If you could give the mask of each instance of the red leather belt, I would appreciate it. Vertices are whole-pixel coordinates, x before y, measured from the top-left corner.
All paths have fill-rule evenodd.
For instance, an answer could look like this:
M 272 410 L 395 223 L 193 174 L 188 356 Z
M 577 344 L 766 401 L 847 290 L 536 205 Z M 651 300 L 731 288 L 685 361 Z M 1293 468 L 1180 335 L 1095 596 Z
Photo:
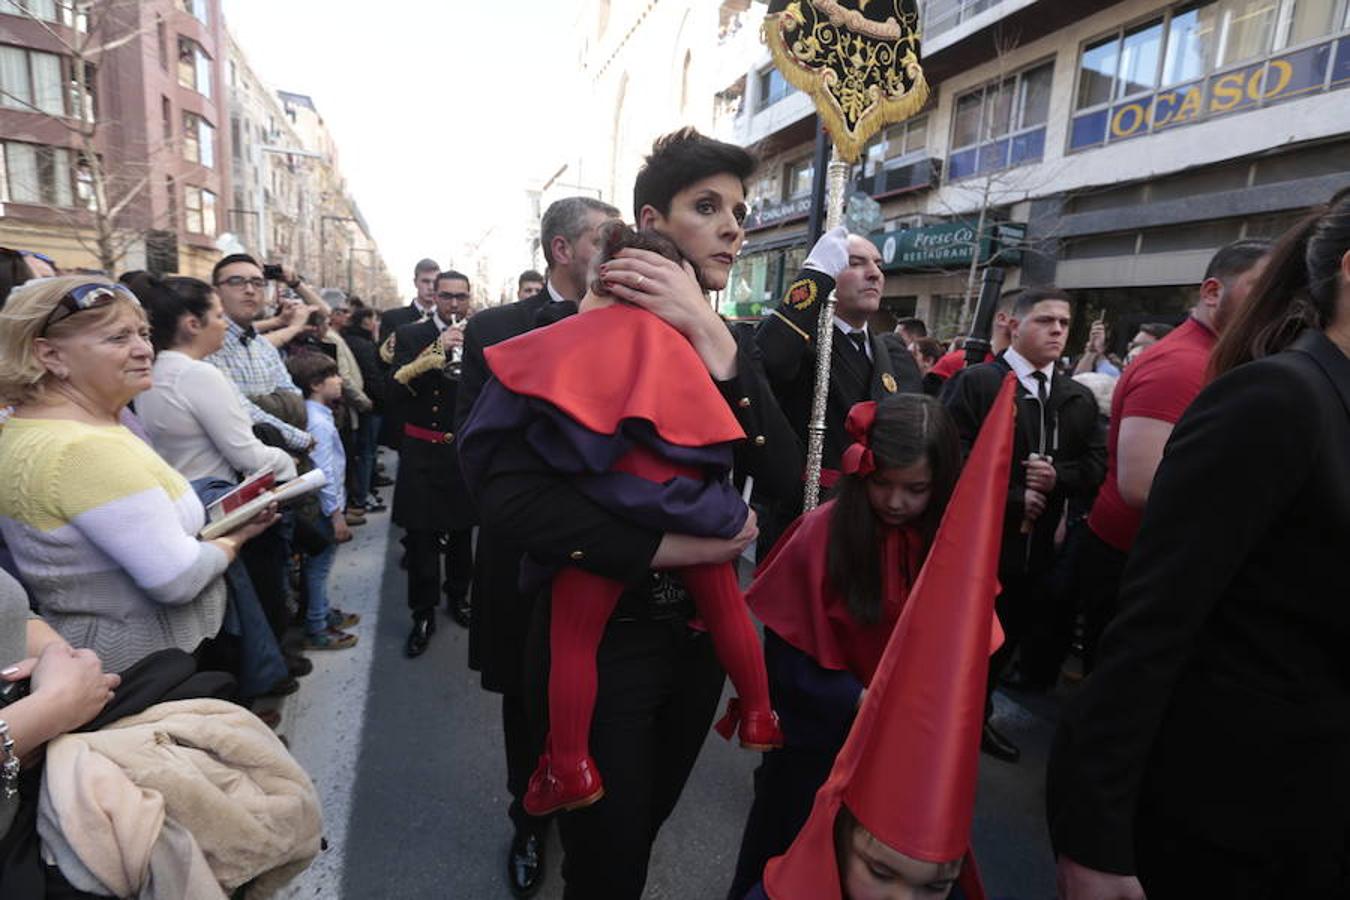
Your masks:
M 452 432 L 442 432 L 424 428 L 412 424 L 404 423 L 403 430 L 405 435 L 412 438 L 435 444 L 449 444 L 455 439 Z

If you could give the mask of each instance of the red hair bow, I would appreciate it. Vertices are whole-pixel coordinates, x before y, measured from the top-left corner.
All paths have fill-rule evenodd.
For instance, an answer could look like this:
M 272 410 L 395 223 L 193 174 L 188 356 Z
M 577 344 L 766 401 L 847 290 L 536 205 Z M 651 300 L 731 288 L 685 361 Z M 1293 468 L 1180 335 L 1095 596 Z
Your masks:
M 871 474 L 876 469 L 875 458 L 869 443 L 870 433 L 876 416 L 877 404 L 874 400 L 855 404 L 849 411 L 845 424 L 846 431 L 857 441 L 844 451 L 841 462 L 841 470 L 843 474 L 865 476 Z

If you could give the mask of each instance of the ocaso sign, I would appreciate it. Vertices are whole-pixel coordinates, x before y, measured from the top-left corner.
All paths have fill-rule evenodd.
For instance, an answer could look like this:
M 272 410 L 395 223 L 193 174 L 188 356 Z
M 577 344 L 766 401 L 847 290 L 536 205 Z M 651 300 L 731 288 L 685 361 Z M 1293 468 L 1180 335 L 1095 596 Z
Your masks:
M 1335 43 L 1327 43 L 1174 87 L 1076 117 L 1071 122 L 1070 149 L 1078 149 L 1110 141 L 1124 140 L 1175 126 L 1257 107 L 1325 89 Z M 1341 39 L 1341 54 L 1350 53 L 1350 39 Z M 1332 76 L 1332 87 L 1346 84 Z

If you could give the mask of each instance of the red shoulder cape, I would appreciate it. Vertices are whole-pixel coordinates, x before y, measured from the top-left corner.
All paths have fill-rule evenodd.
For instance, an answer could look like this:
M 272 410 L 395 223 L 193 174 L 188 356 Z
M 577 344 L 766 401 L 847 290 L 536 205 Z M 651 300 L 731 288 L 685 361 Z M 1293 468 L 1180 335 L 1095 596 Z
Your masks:
M 869 685 L 922 562 L 923 539 L 916 529 L 906 527 L 885 529 L 882 548 L 884 606 L 881 621 L 871 624 L 859 623 L 848 610 L 845 601 L 829 582 L 826 565 L 829 525 L 836 503 L 831 500 L 793 522 L 761 564 L 745 599 L 759 619 L 787 642 L 813 658 L 823 668 L 847 671 Z
M 714 384 L 698 354 L 684 337 L 654 314 L 630 305 L 617 303 L 609 307 L 584 312 L 485 349 L 485 359 L 494 376 L 511 392 L 549 402 L 586 429 L 600 434 L 615 435 L 624 420 L 648 421 L 662 439 L 677 446 L 700 447 L 743 439 L 746 435 Z

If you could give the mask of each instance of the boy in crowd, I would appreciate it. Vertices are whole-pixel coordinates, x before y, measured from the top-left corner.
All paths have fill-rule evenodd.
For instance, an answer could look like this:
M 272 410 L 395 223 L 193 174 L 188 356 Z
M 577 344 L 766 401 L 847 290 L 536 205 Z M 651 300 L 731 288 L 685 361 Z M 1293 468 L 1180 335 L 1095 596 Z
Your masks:
M 305 648 L 312 650 L 337 650 L 354 647 L 358 637 L 343 630 L 357 624 L 359 617 L 330 607 L 327 594 L 328 578 L 335 560 L 337 545 L 352 539 L 344 514 L 346 503 L 346 464 L 344 451 L 334 420 L 332 406 L 341 400 L 343 383 L 334 360 L 315 351 L 293 355 L 286 363 L 291 376 L 304 395 L 307 415 L 307 430 L 315 442 L 310 455 L 316 467 L 323 471 L 327 481 L 318 494 L 322 516 L 314 524 L 329 542 L 321 551 L 303 556 L 301 569 L 307 602 Z

